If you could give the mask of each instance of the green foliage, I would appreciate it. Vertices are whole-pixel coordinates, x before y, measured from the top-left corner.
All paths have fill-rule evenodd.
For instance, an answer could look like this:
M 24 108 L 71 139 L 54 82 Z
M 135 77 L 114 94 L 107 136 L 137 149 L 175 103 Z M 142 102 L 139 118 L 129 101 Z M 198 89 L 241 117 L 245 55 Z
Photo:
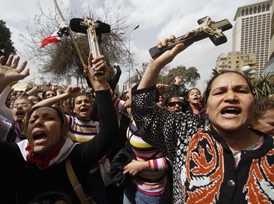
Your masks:
M 185 86 L 190 86 L 194 87 L 195 86 L 198 79 L 200 79 L 200 75 L 195 67 L 191 67 L 187 68 L 184 66 L 177 66 L 177 68 L 173 68 L 169 70 L 168 74 L 166 76 L 162 76 L 162 78 L 158 79 L 162 81 L 158 83 L 162 83 L 170 85 L 174 83 L 176 81 L 174 80 L 176 76 L 180 76 L 182 80 L 181 84 Z
M 16 51 L 14 47 L 13 48 L 13 43 L 11 39 L 11 33 L 9 29 L 9 28 L 6 27 L 6 23 L 2 20 L 0 20 L 0 56 L 4 55 L 6 58 L 7 59 L 10 54 L 16 54 Z
M 256 99 L 261 100 L 259 99 L 267 98 L 269 94 L 273 94 L 274 92 L 273 77 L 273 76 L 268 75 L 260 76 L 260 77 L 261 78 L 253 80 L 252 83 L 254 90 L 254 92 Z

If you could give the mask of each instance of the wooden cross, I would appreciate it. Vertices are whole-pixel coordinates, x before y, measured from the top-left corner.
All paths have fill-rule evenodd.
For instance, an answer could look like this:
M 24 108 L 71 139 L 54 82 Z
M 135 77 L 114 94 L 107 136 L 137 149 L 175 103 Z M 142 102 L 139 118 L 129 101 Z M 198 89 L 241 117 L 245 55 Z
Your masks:
M 100 56 L 101 55 L 98 42 L 96 31 L 96 28 L 99 27 L 99 24 L 94 22 L 94 20 L 92 14 L 88 13 L 86 16 L 86 17 L 88 28 L 87 32 L 89 44 L 90 50 L 92 53 L 94 58 L 96 58 Z M 84 21 L 80 23 L 84 24 Z
M 155 58 L 159 56 L 167 50 L 169 50 L 179 43 L 184 43 L 185 47 L 195 42 L 203 39 L 209 37 L 211 40 L 216 46 L 224 43 L 228 41 L 227 40 L 226 36 L 222 32 L 232 28 L 232 26 L 230 22 L 226 19 L 216 22 L 212 21 L 210 17 L 206 16 L 206 17 L 199 19 L 198 22 L 201 26 L 198 28 L 194 30 L 192 30 L 186 33 L 186 34 L 176 38 L 174 41 L 167 43 L 169 44 L 165 47 L 159 48 L 156 46 L 149 49 L 150 54 L 152 58 Z
M 94 58 L 98 58 L 101 54 L 98 41 L 98 37 L 101 38 L 101 34 L 110 32 L 110 26 L 107 24 L 100 21 L 94 22 L 94 20 L 92 14 L 88 13 L 87 14 L 85 18 L 74 18 L 70 20 L 70 26 L 72 30 L 72 31 L 87 34 L 88 36 L 89 47 L 91 52 L 92 52 Z M 94 75 L 102 75 L 105 73 L 101 72 L 94 72 Z

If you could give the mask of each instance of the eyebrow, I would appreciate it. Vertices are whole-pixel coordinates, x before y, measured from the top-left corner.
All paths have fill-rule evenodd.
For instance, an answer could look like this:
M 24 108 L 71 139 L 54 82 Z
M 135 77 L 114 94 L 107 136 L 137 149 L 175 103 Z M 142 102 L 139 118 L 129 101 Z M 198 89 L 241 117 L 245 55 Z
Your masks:
M 232 88 L 237 90 L 242 88 L 246 88 L 246 89 L 250 90 L 249 86 L 245 85 L 236 85 L 232 87 Z M 212 92 L 216 91 L 217 90 L 221 90 L 219 89 L 223 90 L 227 89 L 227 86 L 220 86 L 222 87 L 218 87 L 212 90 Z
M 41 117 L 54 116 L 54 114 L 48 113 L 42 113 L 41 115 L 43 116 Z M 34 118 L 38 118 L 40 116 L 36 114 L 37 115 L 32 115 L 31 118 L 34 117 Z

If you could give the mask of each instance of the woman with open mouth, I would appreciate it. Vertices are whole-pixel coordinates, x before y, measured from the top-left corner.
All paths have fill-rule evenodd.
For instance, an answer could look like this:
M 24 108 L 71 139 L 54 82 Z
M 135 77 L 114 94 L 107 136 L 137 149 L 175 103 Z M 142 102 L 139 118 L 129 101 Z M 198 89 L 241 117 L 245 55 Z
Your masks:
M 192 88 L 187 92 L 186 99 L 187 104 L 186 105 L 186 111 L 189 111 L 193 113 L 194 114 L 200 114 L 200 110 L 201 112 L 203 108 L 202 103 L 200 90 L 197 88 Z
M 273 137 L 248 127 L 255 108 L 255 98 L 252 92 L 252 87 L 248 80 L 241 73 L 229 71 L 215 75 L 209 82 L 205 94 L 205 104 L 210 124 L 207 128 L 198 130 L 202 126 L 199 114 L 175 113 L 160 108 L 153 103 L 153 87 L 156 83 L 160 70 L 186 47 L 180 42 L 170 50 L 166 51 L 158 57 L 150 60 L 139 86 L 133 92 L 132 113 L 138 128 L 144 140 L 151 144 L 165 154 L 173 163 L 173 203 L 274 203 L 273 190 L 274 183 L 273 168 L 274 154 Z M 166 46 L 168 42 L 174 40 L 174 36 L 157 44 L 159 48 Z
M 110 72 L 103 58 L 97 58 L 92 61 L 92 55 L 89 56 L 89 70 L 105 70 L 105 75 L 101 76 L 94 76 L 91 71 L 91 83 L 96 93 L 96 99 L 98 102 L 98 111 L 100 119 L 100 131 L 93 139 L 85 143 L 78 144 L 67 138 L 68 122 L 63 112 L 56 108 L 52 107 L 41 107 L 37 106 L 30 111 L 26 118 L 26 123 L 25 134 L 27 138 L 19 143 L 8 143 L 0 140 L 1 161 L 2 165 L 0 172 L 2 185 L 9 183 L 15 191 L 4 191 L 5 195 L 1 198 L 14 198 L 13 203 L 55 203 L 59 202 L 66 203 L 80 203 L 80 199 L 74 189 L 71 183 L 66 170 L 66 162 L 69 158 L 72 167 L 79 181 L 83 184 L 87 178 L 91 168 L 108 150 L 118 134 L 118 125 L 115 111 L 111 99 L 110 93 L 108 89 L 107 82 Z M 0 94 L 10 82 L 19 80 L 25 78 L 29 72 L 20 73 L 25 69 L 26 62 L 18 69 L 14 69 L 9 66 L 0 65 Z M 0 58 L 1 63 L 4 58 Z
M 73 99 L 72 108 L 73 114 L 65 114 L 68 121 L 68 132 L 67 137 L 71 139 L 72 141 L 82 143 L 87 142 L 94 139 L 99 132 L 99 122 L 92 120 L 93 102 L 90 97 L 86 94 L 80 92 L 81 88 L 77 86 L 70 85 L 65 92 L 59 95 L 48 98 L 37 103 L 34 107 L 39 106 L 51 106 L 59 103 L 68 99 Z M 88 192 L 87 193 L 93 197 L 96 203 L 108 203 L 106 191 L 105 186 L 99 171 L 99 163 L 93 166 L 90 170 L 90 174 L 86 182 Z M 106 161 L 106 157 L 104 156 L 101 161 L 104 163 Z M 98 58 L 97 61 L 103 60 L 103 58 Z

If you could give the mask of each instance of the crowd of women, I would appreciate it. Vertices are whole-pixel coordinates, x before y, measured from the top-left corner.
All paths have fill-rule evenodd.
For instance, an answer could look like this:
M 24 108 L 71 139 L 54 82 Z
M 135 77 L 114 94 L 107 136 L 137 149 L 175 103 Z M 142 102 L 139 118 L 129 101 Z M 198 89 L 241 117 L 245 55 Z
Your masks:
M 75 86 L 68 86 L 65 92 L 58 89 L 56 85 L 44 90 L 38 85 L 19 94 L 11 89 L 14 84 L 28 76 L 27 62 L 19 63 L 20 58 L 11 56 L 5 61 L 4 57 L 0 57 L 0 123 L 1 179 L 2 183 L 1 200 L 5 203 L 156 203 L 274 203 L 274 151 L 273 146 L 274 126 L 274 103 L 272 99 L 256 101 L 251 83 L 245 76 L 238 72 L 228 71 L 215 74 L 209 82 L 202 99 L 200 90 L 196 88 L 190 89 L 182 96 L 173 91 L 168 97 L 163 92 L 163 85 L 156 85 L 160 70 L 186 48 L 182 43 L 176 46 L 150 61 L 139 84 L 134 84 L 120 97 L 113 91 L 117 81 L 110 78 L 110 69 L 103 56 L 93 59 L 92 52 L 88 57 L 88 66 L 84 68 L 90 87 L 86 89 Z M 159 47 L 167 46 L 167 42 L 174 40 L 173 36 L 158 43 Z M 180 77 L 175 77 L 175 88 L 180 86 Z M 127 158 L 121 158 L 121 152 L 128 151 Z M 95 75 L 93 71 L 103 71 L 104 75 Z M 117 74 L 119 70 L 116 64 Z

